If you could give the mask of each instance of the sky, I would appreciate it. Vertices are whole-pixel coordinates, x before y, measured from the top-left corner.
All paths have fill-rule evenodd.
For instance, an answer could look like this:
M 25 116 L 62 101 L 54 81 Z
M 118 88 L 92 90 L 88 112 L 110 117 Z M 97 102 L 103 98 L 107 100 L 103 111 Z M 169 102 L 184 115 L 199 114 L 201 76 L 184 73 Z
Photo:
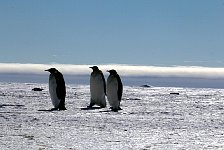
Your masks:
M 220 67 L 224 67 L 224 0 L 122 0 L 18 0 L 0 0 L 0 63 L 43 64 L 72 64 L 76 65 L 97 64 L 121 64 L 147 66 L 191 66 Z

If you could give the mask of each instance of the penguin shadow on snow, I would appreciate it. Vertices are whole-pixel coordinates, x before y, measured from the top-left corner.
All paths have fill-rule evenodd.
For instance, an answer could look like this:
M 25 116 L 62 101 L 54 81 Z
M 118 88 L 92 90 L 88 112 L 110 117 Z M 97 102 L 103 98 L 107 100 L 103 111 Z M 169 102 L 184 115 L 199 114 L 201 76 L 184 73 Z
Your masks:
M 37 110 L 40 111 L 47 112 L 51 112 L 53 110 L 49 109 L 44 109 L 46 110 L 42 109 Z
M 112 112 L 116 113 L 120 113 L 118 112 L 124 109 L 119 108 L 118 110 L 116 109 L 114 109 L 111 107 L 107 110 L 103 110 L 98 112 L 106 113 L 107 112 L 114 113 Z
M 61 110 L 53 108 L 51 109 L 40 109 L 37 111 L 50 112 L 60 111 L 64 111 L 66 110 Z
M 102 107 L 92 106 L 94 107 L 84 107 L 80 109 L 82 110 L 95 110 L 102 109 Z
M 98 112 L 117 112 L 121 110 L 124 110 L 120 108 L 118 110 L 114 110 L 111 106 L 110 108 L 106 110 L 104 110 L 106 109 L 99 106 L 95 106 L 91 107 L 84 107 L 80 109 L 83 110 L 101 110 L 101 111 Z M 105 109 L 103 110 L 101 109 Z

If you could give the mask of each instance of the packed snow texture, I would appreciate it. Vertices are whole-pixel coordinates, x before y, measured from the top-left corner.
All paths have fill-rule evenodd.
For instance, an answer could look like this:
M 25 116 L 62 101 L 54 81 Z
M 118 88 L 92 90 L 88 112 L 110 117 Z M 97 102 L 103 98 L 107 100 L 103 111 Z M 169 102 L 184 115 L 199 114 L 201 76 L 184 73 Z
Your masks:
M 86 110 L 85 108 L 89 105 L 90 94 L 88 85 L 79 85 L 71 84 L 67 85 L 66 111 L 46 111 L 53 107 L 49 96 L 47 84 L 7 83 L 0 83 L 0 149 L 5 150 L 29 150 L 33 149 L 42 150 L 55 150 L 59 149 L 82 150 L 122 150 L 138 150 L 145 150 L 170 149 L 174 150 L 185 149 L 224 149 L 224 106 L 223 102 L 224 96 L 224 89 L 182 88 L 160 87 L 150 87 L 124 86 L 123 98 L 121 104 L 122 110 L 118 112 L 111 112 L 107 104 L 107 108 Z M 43 91 L 32 91 L 34 87 L 43 88 Z

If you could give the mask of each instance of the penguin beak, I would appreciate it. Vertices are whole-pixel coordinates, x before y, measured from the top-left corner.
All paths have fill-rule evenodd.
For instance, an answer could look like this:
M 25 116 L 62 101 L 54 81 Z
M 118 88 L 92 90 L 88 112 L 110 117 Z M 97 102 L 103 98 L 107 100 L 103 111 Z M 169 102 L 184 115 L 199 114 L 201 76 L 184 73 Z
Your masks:
M 43 71 L 49 71 L 49 69 L 45 70 Z

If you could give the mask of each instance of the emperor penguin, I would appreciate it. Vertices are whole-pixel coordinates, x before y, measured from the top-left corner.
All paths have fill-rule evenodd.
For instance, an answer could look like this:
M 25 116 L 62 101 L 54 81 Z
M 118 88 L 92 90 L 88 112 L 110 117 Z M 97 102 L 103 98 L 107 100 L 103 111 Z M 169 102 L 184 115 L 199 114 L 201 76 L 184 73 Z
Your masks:
M 89 67 L 93 70 L 90 77 L 90 91 L 91 95 L 90 104 L 88 107 L 89 108 L 93 107 L 91 106 L 97 105 L 101 107 L 101 108 L 105 108 L 106 106 L 106 97 L 105 99 L 106 91 L 106 84 L 104 76 L 102 72 L 97 66 L 92 66 L 94 67 Z
M 57 69 L 53 68 L 51 68 L 47 70 L 44 70 L 50 72 L 49 79 L 49 91 L 53 106 L 55 107 L 50 110 L 66 110 L 65 105 L 65 101 L 66 91 L 65 82 L 62 73 L 60 73 Z
M 110 74 L 107 79 L 107 89 L 106 87 L 107 98 L 111 107 L 112 111 L 116 111 L 121 110 L 120 105 L 121 100 L 123 91 L 123 85 L 119 75 L 117 74 L 116 70 L 108 70 L 108 71 Z

